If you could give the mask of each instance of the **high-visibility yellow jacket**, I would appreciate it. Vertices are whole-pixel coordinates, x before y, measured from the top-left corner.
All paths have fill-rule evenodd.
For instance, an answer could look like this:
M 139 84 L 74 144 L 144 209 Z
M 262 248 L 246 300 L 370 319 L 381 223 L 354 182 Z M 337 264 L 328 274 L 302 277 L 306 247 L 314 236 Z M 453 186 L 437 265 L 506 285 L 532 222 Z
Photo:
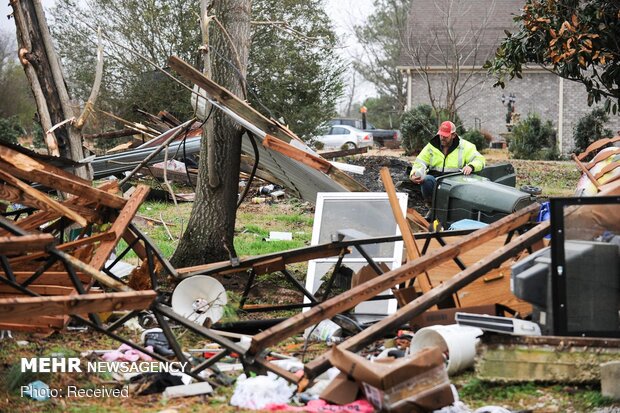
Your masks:
M 436 135 L 422 150 L 412 164 L 411 177 L 417 171 L 421 170 L 434 176 L 440 176 L 447 173 L 457 172 L 469 164 L 472 167 L 474 172 L 479 172 L 485 167 L 485 158 L 479 153 L 474 144 L 457 136 L 453 141 L 446 156 L 441 150 L 439 135 Z

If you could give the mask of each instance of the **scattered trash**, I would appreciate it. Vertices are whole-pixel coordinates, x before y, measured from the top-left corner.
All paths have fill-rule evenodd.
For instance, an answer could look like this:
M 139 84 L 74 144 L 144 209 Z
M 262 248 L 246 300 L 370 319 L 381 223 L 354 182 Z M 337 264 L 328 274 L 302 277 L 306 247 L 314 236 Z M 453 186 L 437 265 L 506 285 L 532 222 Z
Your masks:
M 341 350 L 336 346 L 331 350 L 330 362 L 344 373 L 351 377 L 361 384 L 367 399 L 378 409 L 393 412 L 431 411 L 452 404 L 454 399 L 444 364 L 444 359 L 439 348 L 435 347 L 426 348 L 411 356 L 391 361 L 382 361 L 372 362 L 356 354 Z
M 11 339 L 13 339 L 12 334 L 13 333 L 9 330 L 0 330 L 0 340 L 2 340 L 6 338 Z
M 291 232 L 286 232 L 270 231 L 269 233 L 269 237 L 262 240 L 267 241 L 289 241 L 293 239 L 292 234 Z
M 310 400 L 306 406 L 293 406 L 286 404 L 270 404 L 265 406 L 264 410 L 275 411 L 289 411 L 315 413 L 325 413 L 329 412 L 340 413 L 373 413 L 375 410 L 373 406 L 366 400 L 358 400 L 345 405 L 331 405 L 325 401 L 318 399 L 318 400 Z
M 233 395 L 229 401 L 232 406 L 257 410 L 261 410 L 270 404 L 285 404 L 289 402 L 295 390 L 282 378 L 277 376 L 269 372 L 266 376 L 262 375 L 248 378 L 243 374 L 237 379 Z
M 426 327 L 418 331 L 414 336 L 411 342 L 411 354 L 414 355 L 428 347 L 435 346 L 439 348 L 446 358 L 446 365 L 448 374 L 453 375 L 463 370 L 473 366 L 476 353 L 476 348 L 479 343 L 479 337 L 484 333 L 481 329 L 473 327 L 454 325 L 444 326 L 434 326 Z
M 342 328 L 337 324 L 329 319 L 327 319 L 322 321 L 316 325 L 308 328 L 304 335 L 307 339 L 311 341 L 330 342 L 339 342 L 342 336 Z
M 145 361 L 152 361 L 153 359 L 149 356 L 133 348 L 126 344 L 122 344 L 118 349 L 113 351 L 107 352 L 102 356 L 103 360 L 110 362 L 118 361 L 122 361 L 133 362 L 140 360 Z M 153 351 L 153 347 L 145 347 L 149 351 Z
M 144 344 L 147 348 L 151 346 L 156 353 L 166 357 L 174 355 L 174 352 L 170 346 L 166 337 L 162 330 L 159 328 L 152 328 L 154 329 L 145 330 L 142 334 L 141 338 Z
M 206 382 L 199 382 L 186 385 L 170 386 L 165 389 L 163 393 L 163 397 L 168 399 L 173 398 L 194 396 L 204 394 L 211 394 L 213 390 L 212 386 Z
M 158 394 L 163 392 L 166 388 L 174 386 L 180 386 L 185 384 L 183 381 L 182 377 L 168 373 L 145 373 L 134 376 L 130 380 L 130 389 L 132 393 L 140 395 Z
M 23 394 L 37 401 L 44 401 L 50 399 L 50 387 L 45 383 L 39 380 L 37 380 L 28 384 L 21 394 Z

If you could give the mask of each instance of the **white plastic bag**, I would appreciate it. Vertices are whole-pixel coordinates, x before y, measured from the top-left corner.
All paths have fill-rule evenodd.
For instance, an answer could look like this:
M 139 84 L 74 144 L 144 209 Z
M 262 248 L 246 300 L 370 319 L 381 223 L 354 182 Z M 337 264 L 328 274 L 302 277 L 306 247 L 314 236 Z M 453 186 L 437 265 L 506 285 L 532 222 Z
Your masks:
M 274 403 L 288 403 L 294 393 L 294 389 L 282 378 L 277 376 L 269 372 L 267 376 L 259 376 L 247 378 L 242 374 L 237 380 L 234 392 L 229 403 L 233 406 L 257 410 L 263 409 L 267 404 Z

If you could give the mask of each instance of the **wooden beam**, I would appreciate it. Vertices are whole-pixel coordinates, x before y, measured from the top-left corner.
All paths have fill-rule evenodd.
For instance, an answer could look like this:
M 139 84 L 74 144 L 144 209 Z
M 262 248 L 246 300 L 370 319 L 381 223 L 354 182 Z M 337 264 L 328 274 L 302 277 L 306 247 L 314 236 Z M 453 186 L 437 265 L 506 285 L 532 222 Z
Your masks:
M 592 174 L 575 154 L 572 154 L 572 157 L 575 162 L 580 169 L 588 178 L 595 186 L 598 190 L 599 186 L 600 188 L 600 184 L 597 180 Z
M 54 245 L 55 237 L 50 234 L 32 234 L 34 235 L 0 237 L 0 253 L 3 255 L 16 254 L 20 254 L 32 251 L 39 251 L 44 250 L 47 246 Z
M 362 192 L 368 191 L 365 187 L 324 159 L 302 150 L 269 135 L 267 135 L 262 142 L 263 146 L 286 156 L 314 169 L 322 172 L 331 177 L 331 179 L 351 191 Z
M 89 265 L 70 255 L 58 250 L 54 253 L 71 264 L 76 269 L 83 272 L 92 277 L 104 286 L 119 291 L 133 291 L 131 288 L 109 276 L 103 273 Z
M 421 256 L 418 246 L 414 239 L 409 226 L 401 210 L 389 169 L 386 167 L 382 167 L 380 171 L 380 176 L 387 194 L 393 215 L 402 235 L 406 250 L 407 258 L 407 262 L 415 260 Z M 432 287 L 431 281 L 428 273 L 424 271 L 424 277 L 416 277 L 423 293 L 429 292 Z M 407 284 L 407 288 L 413 285 Z
M 107 241 L 101 243 L 89 265 L 97 270 L 101 270 L 118 243 L 123 236 L 129 224 L 135 215 L 138 209 L 148 194 L 150 188 L 144 185 L 138 185 L 123 209 L 119 213 L 110 230 L 115 235 L 114 239 Z
M 103 233 L 94 235 L 89 237 L 79 239 L 55 246 L 57 250 L 69 250 L 92 244 L 98 242 L 107 241 L 115 238 L 114 232 L 109 231 Z M 23 262 L 27 262 L 50 255 L 48 252 L 40 252 L 36 253 L 27 255 L 10 259 L 9 261 L 11 265 L 16 265 Z
M 66 271 L 46 271 L 32 284 L 38 284 L 64 286 L 74 286 Z M 35 271 L 14 271 L 15 278 L 18 283 L 22 283 L 33 275 Z M 80 271 L 76 272 L 79 279 L 86 284 L 90 283 L 92 278 L 86 274 Z M 6 278 L 6 274 L 0 271 L 0 277 Z
M 269 119 L 240 99 L 231 92 L 208 78 L 202 73 L 176 56 L 170 56 L 168 65 L 183 77 L 187 79 L 204 90 L 211 99 L 230 109 L 248 122 L 256 126 L 263 131 L 287 143 L 294 139 L 300 140 L 296 135 L 273 120 Z
M 75 295 L 68 297 L 55 296 L 51 297 L 29 297 L 0 299 L 0 322 L 18 322 L 25 318 L 38 316 L 44 314 L 48 316 L 53 315 L 97 313 L 126 310 L 141 310 L 149 307 L 158 294 L 154 291 L 140 291 L 109 293 Z
M 325 159 L 342 157 L 366 153 L 368 152 L 368 147 L 363 147 L 361 148 L 357 148 L 342 150 L 322 152 L 318 154 Z
M 78 224 L 83 227 L 87 225 L 87 220 L 80 215 L 34 188 L 0 169 L 0 179 L 1 179 L 22 191 L 31 199 L 37 200 L 34 203 L 36 207 L 48 211 L 55 211 L 77 223 Z
M 33 182 L 37 182 L 48 187 L 75 195 L 110 207 L 119 209 L 123 207 L 125 203 L 125 199 L 98 189 L 91 186 L 91 182 L 83 179 L 75 175 L 68 173 L 61 169 L 49 164 L 43 163 L 4 146 L 0 146 L 0 166 L 5 172 L 17 177 Z
M 550 223 L 546 221 L 538 225 L 480 261 L 457 274 L 452 278 L 412 301 L 398 311 L 352 337 L 339 345 L 339 349 L 351 351 L 357 351 L 386 332 L 397 328 L 458 291 L 489 271 L 544 237 L 549 231 Z M 314 377 L 329 366 L 329 351 L 311 362 L 305 368 L 308 377 Z
M 42 203 L 37 199 L 18 189 L 13 186 L 6 184 L 0 184 L 0 199 L 29 206 L 42 211 L 48 211 L 48 205 Z M 96 221 L 97 215 L 95 211 L 91 208 L 82 207 L 70 202 L 65 201 L 60 203 L 62 205 L 87 219 L 90 222 Z M 57 217 L 60 215 L 54 215 Z
M 62 296 L 69 295 L 76 290 L 71 286 L 64 286 L 41 284 L 28 285 L 28 289 L 37 294 L 44 296 Z M 20 296 L 24 296 L 22 292 L 16 289 L 9 285 L 4 284 L 0 284 L 0 294 L 16 294 Z
M 532 204 L 486 227 L 480 229 L 464 237 L 460 240 L 423 256 L 400 267 L 359 285 L 314 307 L 308 311 L 292 317 L 254 336 L 249 351 L 255 355 L 268 346 L 279 342 L 326 318 L 330 318 L 363 302 L 400 283 L 405 282 L 433 266 L 456 257 L 461 253 L 475 248 L 481 244 L 522 226 L 533 220 L 541 207 L 537 204 Z
M 221 275 L 246 271 L 250 269 L 258 270 L 274 259 L 283 259 L 285 265 L 321 258 L 336 256 L 340 254 L 343 249 L 348 249 L 340 243 L 332 243 L 308 247 L 304 247 L 283 252 L 273 253 L 255 257 L 242 258 L 238 266 L 232 266 L 230 261 L 225 261 L 177 269 L 177 273 L 184 278 L 198 274 Z M 257 275 L 263 274 L 259 272 Z
M 188 79 L 205 91 L 212 99 L 233 112 L 237 115 L 267 134 L 275 138 L 280 143 L 286 144 L 292 148 L 288 143 L 292 140 L 304 142 L 289 130 L 273 120 L 267 118 L 229 91 L 217 84 L 187 63 L 175 56 L 169 58 L 169 65 L 182 76 Z M 333 180 L 351 191 L 359 191 L 364 192 L 368 190 L 363 186 L 343 172 L 333 167 L 326 172 Z M 307 157 L 293 158 L 299 161 L 303 159 L 306 164 L 316 169 L 327 167 L 320 161 L 328 162 L 317 156 L 312 156 L 312 158 Z

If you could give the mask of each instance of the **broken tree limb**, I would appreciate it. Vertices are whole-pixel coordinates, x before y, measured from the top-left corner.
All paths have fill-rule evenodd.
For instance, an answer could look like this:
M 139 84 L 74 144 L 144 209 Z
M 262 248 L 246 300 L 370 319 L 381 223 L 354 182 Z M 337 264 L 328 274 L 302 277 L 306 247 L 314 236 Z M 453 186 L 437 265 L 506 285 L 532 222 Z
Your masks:
M 0 322 L 17 322 L 26 318 L 35 317 L 43 314 L 47 316 L 58 315 L 65 315 L 108 312 L 130 310 L 142 310 L 148 308 L 156 297 L 157 293 L 151 290 L 140 291 L 76 295 L 66 296 L 34 297 L 19 297 L 0 299 Z
M 131 136 L 137 133 L 134 129 L 125 128 L 120 130 L 100 133 L 96 134 L 85 134 L 82 136 L 86 139 L 114 139 L 122 137 Z
M 537 203 L 524 208 L 466 236 L 454 243 L 441 248 L 380 276 L 363 283 L 314 307 L 308 311 L 294 316 L 254 336 L 249 350 L 251 354 L 256 355 L 264 349 L 285 339 L 326 318 L 330 318 L 363 302 L 400 283 L 405 282 L 437 264 L 457 257 L 462 253 L 475 248 L 481 244 L 511 231 L 519 228 L 535 219 L 540 207 Z
M 495 252 L 457 274 L 452 278 L 412 301 L 400 309 L 394 314 L 389 316 L 340 344 L 339 349 L 351 351 L 357 351 L 386 332 L 399 327 L 448 297 L 502 263 L 541 239 L 549 232 L 550 223 L 546 221 L 538 225 L 499 249 Z M 305 368 L 306 373 L 309 378 L 313 378 L 329 367 L 329 351 L 311 362 Z
M 95 77 L 91 91 L 91 93 L 85 105 L 81 115 L 80 115 L 75 123 L 75 129 L 81 130 L 91 114 L 92 114 L 95 103 L 99 94 L 103 73 L 103 46 L 102 41 L 101 30 L 99 27 L 98 33 L 97 62 L 95 72 Z

